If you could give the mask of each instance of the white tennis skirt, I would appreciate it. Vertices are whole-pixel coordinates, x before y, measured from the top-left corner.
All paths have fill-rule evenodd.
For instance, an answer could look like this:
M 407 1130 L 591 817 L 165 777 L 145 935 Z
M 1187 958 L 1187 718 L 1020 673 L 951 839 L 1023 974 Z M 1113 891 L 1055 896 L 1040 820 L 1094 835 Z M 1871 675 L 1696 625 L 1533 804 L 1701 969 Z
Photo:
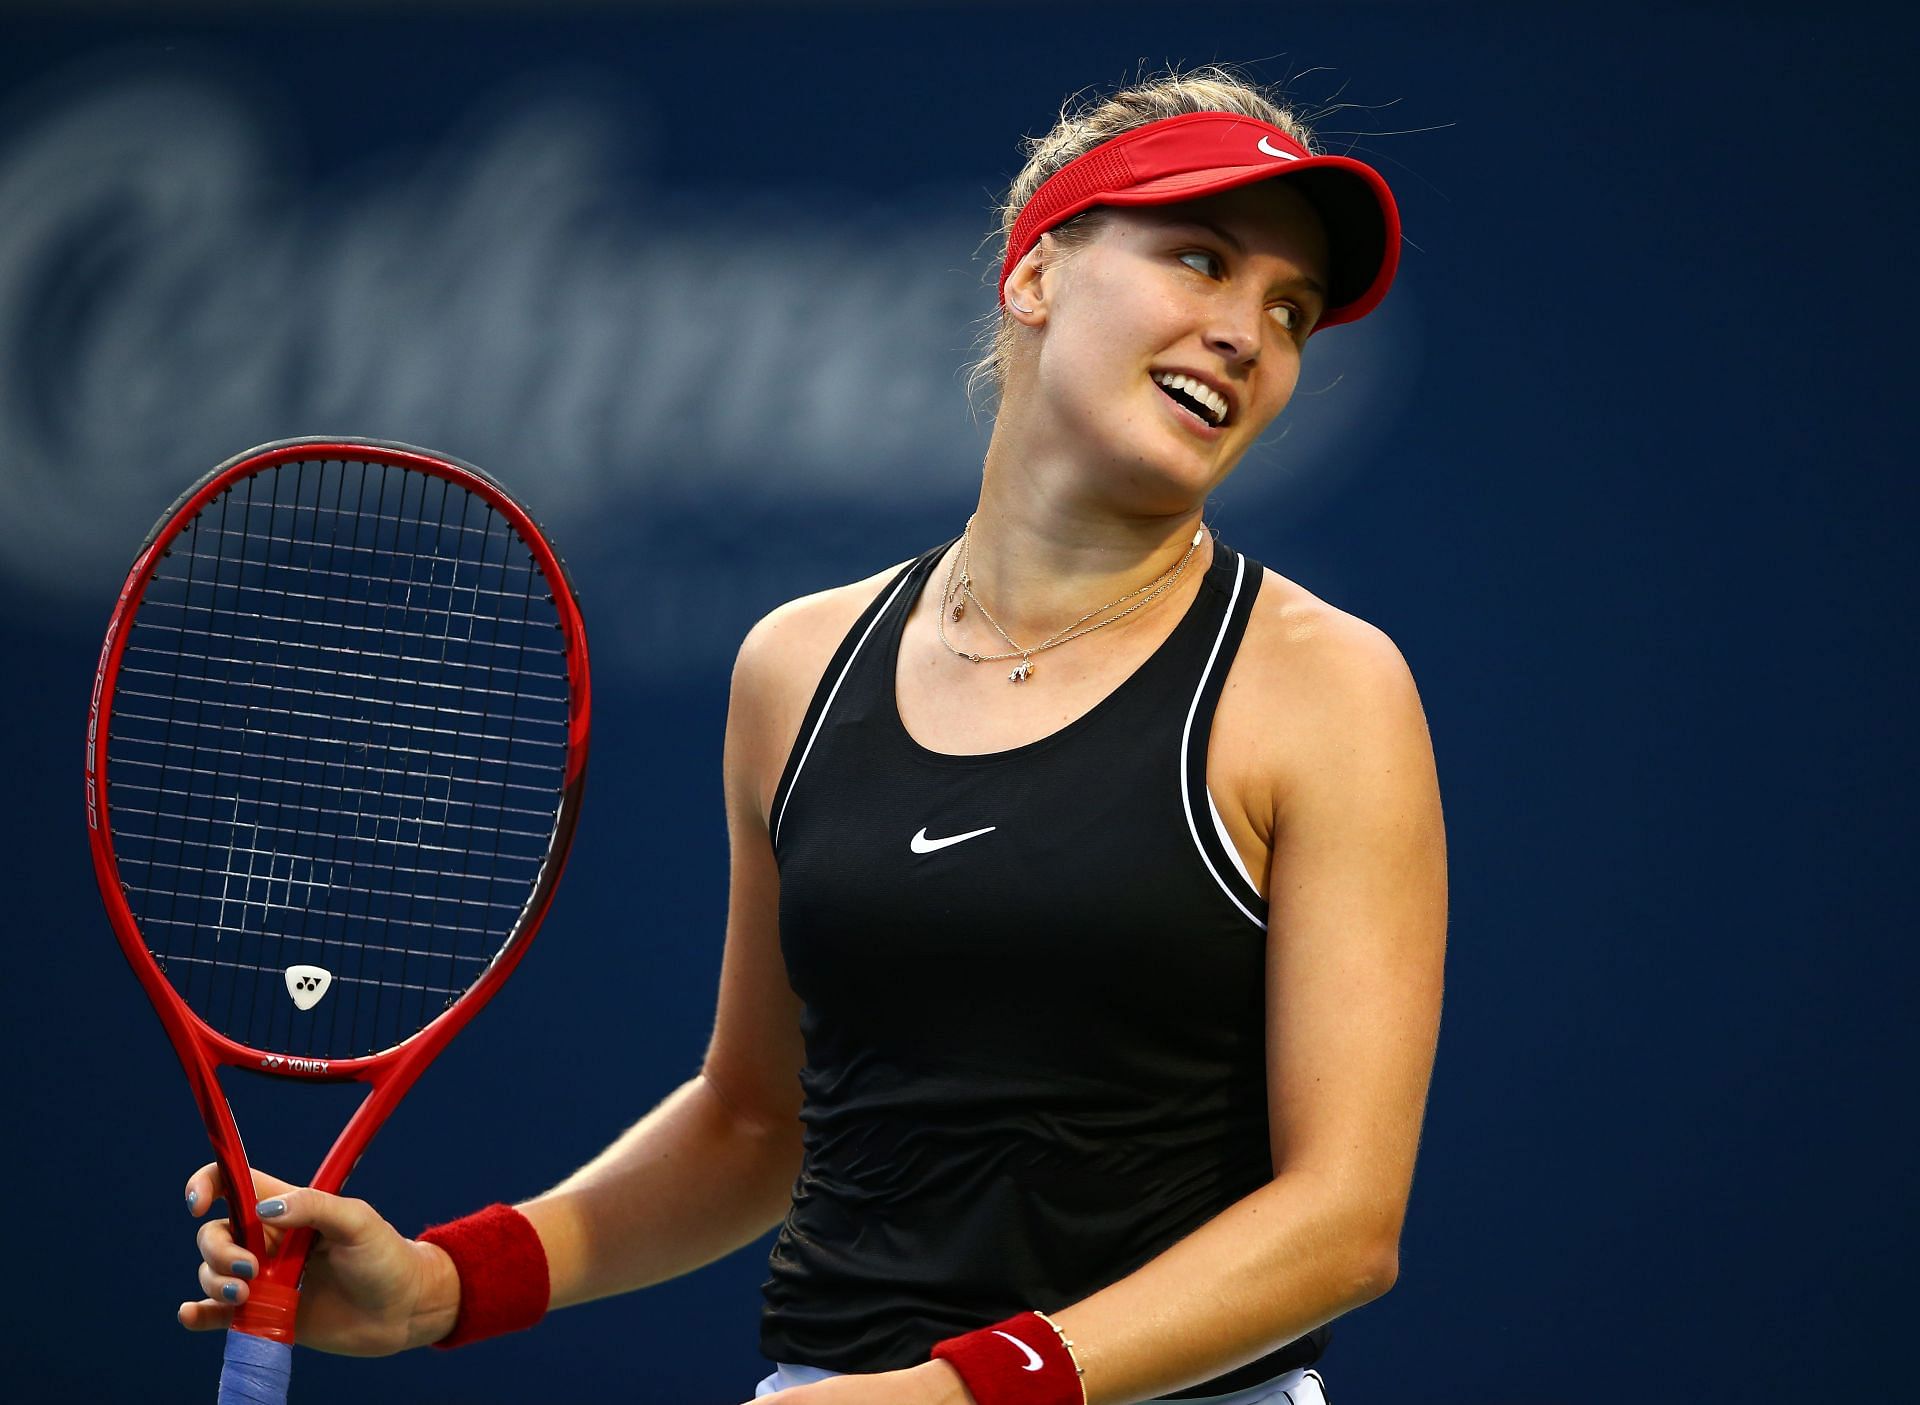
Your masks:
M 1248 1389 L 1228 1394 L 1170 1402 L 1165 1405 L 1327 1405 L 1328 1399 L 1319 1371 L 1310 1368 L 1294 1371 Z M 841 1373 L 809 1366 L 780 1363 L 773 1374 L 761 1381 L 755 1391 L 755 1399 L 783 1390 L 818 1382 Z M 1161 1405 L 1161 1402 L 1146 1402 L 1146 1405 Z

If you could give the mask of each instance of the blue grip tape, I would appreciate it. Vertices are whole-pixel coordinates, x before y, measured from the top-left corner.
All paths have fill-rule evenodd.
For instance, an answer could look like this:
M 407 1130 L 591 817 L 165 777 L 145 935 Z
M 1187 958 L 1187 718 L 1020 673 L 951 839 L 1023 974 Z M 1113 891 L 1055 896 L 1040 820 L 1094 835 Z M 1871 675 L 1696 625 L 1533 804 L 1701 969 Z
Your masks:
M 229 1329 L 226 1335 L 225 1356 L 216 1405 L 287 1405 L 293 1348 L 289 1345 Z

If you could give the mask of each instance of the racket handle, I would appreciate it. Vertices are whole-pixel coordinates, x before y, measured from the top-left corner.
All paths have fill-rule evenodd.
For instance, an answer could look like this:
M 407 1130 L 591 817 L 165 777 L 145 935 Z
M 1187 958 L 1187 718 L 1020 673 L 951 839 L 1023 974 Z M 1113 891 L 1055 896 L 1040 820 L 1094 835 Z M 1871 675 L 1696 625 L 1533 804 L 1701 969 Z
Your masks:
M 281 1280 L 281 1274 L 289 1270 L 287 1260 L 273 1262 L 252 1288 L 228 1332 L 217 1405 L 284 1405 L 288 1398 L 293 1339 L 298 1305 L 298 1290 Z
M 226 1335 L 225 1355 L 216 1405 L 286 1405 L 290 1380 L 292 1349 L 288 1344 L 230 1329 Z
M 232 1322 L 232 1329 L 243 1335 L 261 1338 L 290 1346 L 294 1343 L 299 1301 L 297 1282 L 305 1257 L 304 1246 L 299 1246 L 299 1258 L 291 1258 L 285 1254 L 267 1265 L 258 1281 L 251 1286 L 247 1301 L 239 1307 Z

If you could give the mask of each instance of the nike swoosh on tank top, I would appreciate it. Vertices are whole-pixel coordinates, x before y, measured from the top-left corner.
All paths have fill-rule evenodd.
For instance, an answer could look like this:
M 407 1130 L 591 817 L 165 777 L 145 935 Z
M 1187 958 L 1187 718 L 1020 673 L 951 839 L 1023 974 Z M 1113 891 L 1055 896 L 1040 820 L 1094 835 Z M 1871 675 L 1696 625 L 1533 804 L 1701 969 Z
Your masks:
M 1210 721 L 1258 591 L 1262 568 L 1219 543 L 1194 601 L 1163 644 L 1119 687 L 1068 726 L 1023 747 L 981 755 L 942 755 L 918 745 L 901 724 L 893 687 L 903 624 L 946 547 L 922 555 L 882 590 L 835 651 L 802 724 L 771 806 L 784 959 L 803 1008 L 805 1159 L 765 1282 L 761 1346 L 768 1359 L 862 1373 L 919 1365 L 935 1342 L 1027 1310 L 1063 1308 L 1131 1272 L 1271 1178 L 1264 1004 L 1266 907 L 1221 833 L 1204 784 Z M 1241 1389 L 1318 1360 L 1328 1336 L 1325 1328 L 1179 1395 L 1208 1396 Z

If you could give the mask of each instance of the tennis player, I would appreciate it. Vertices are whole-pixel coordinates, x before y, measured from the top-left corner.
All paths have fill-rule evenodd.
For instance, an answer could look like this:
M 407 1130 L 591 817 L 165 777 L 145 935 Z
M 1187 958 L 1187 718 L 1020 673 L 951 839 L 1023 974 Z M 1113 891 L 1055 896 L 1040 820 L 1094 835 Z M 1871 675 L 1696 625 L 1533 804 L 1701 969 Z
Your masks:
M 1317 1405 L 1329 1322 L 1392 1285 L 1437 1032 L 1445 919 L 1444 839 L 1431 746 L 1409 668 L 1385 634 L 1229 548 L 1205 523 L 1207 499 L 1289 402 L 1313 337 L 1375 308 L 1395 275 L 1399 219 L 1384 181 L 1361 162 L 1320 155 L 1294 113 L 1230 72 L 1162 76 L 1070 110 L 1031 150 L 1004 208 L 999 321 L 979 374 L 999 395 L 976 511 L 953 541 L 867 579 L 784 605 L 750 631 L 735 668 L 725 751 L 732 888 L 716 1024 L 702 1070 L 590 1163 L 545 1194 L 405 1238 L 363 1203 L 260 1180 L 268 1222 L 322 1233 L 301 1300 L 299 1340 L 319 1349 L 374 1354 L 528 1327 L 547 1310 L 672 1279 L 780 1227 L 765 1288 L 761 1397 L 785 1405 L 1108 1405 L 1165 1399 Z M 219 1221 L 200 1231 L 202 1300 L 180 1308 L 188 1328 L 224 1327 L 253 1267 Z M 196 1213 L 223 1191 L 209 1166 L 187 1183 Z

